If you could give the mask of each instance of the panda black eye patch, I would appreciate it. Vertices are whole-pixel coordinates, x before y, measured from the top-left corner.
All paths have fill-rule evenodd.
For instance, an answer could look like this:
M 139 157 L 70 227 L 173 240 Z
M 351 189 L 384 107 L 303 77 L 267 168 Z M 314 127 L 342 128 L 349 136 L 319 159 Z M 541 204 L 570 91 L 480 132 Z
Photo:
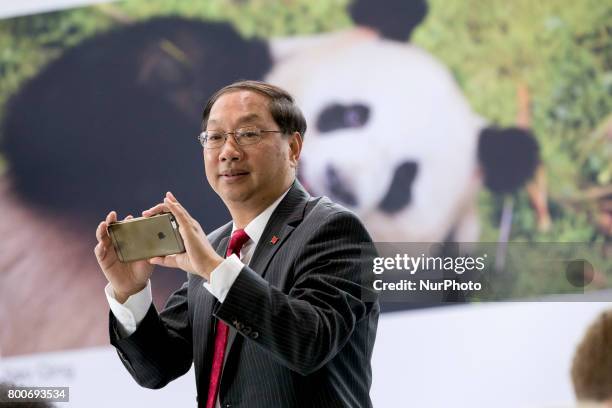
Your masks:
M 367 105 L 360 104 L 344 105 L 335 103 L 326 106 L 319 114 L 316 123 L 317 128 L 320 133 L 326 133 L 347 128 L 358 128 L 362 127 L 368 122 L 370 114 L 370 109 Z

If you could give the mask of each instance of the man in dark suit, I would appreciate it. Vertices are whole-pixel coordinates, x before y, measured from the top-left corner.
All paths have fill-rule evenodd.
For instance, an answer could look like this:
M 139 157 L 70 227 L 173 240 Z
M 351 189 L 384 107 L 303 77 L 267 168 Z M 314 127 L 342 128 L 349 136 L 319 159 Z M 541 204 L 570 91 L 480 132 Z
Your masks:
M 207 235 L 170 192 L 163 202 L 142 213 L 145 218 L 166 210 L 172 212 L 178 221 L 186 253 L 129 263 L 119 262 L 107 232 L 108 224 L 118 219 L 114 211 L 98 226 L 95 253 L 101 268 L 109 282 L 105 290 L 110 306 L 110 337 L 124 365 L 141 386 L 158 389 L 188 371 L 193 362 L 195 368 L 199 407 L 370 407 L 371 358 L 380 307 L 364 278 L 363 267 L 373 255 L 370 236 L 354 214 L 326 198 L 312 198 L 295 179 L 306 122 L 290 95 L 280 88 L 257 81 L 243 81 L 225 87 L 212 96 L 204 110 L 201 140 L 207 179 L 230 211 L 232 221 Z M 149 278 L 154 264 L 180 268 L 188 272 L 188 281 L 170 297 L 163 311 L 158 313 L 151 302 Z

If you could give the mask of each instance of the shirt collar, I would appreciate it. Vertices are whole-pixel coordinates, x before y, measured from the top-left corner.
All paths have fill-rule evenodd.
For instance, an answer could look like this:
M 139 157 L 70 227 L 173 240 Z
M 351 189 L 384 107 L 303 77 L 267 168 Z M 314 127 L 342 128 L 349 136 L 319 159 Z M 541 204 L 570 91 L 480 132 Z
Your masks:
M 290 190 L 289 188 L 276 200 L 268 207 L 262 212 L 253 219 L 244 229 L 247 234 L 252 242 L 256 245 L 260 239 L 267 224 L 272 214 L 277 207 Z M 232 233 L 237 229 L 234 223 L 232 223 Z

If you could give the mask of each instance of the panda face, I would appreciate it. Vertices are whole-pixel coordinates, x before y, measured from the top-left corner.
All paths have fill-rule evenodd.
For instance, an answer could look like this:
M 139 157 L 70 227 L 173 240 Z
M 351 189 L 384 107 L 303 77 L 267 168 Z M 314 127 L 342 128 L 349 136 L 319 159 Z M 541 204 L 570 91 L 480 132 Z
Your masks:
M 266 79 L 289 90 L 302 108 L 309 124 L 301 159 L 300 177 L 316 195 L 326 195 L 356 212 L 364 221 L 377 240 L 415 241 L 439 241 L 445 239 L 475 193 L 476 147 L 481 121 L 471 110 L 447 70 L 424 51 L 412 46 L 376 38 L 359 38 L 348 42 L 346 33 L 340 33 L 337 37 L 329 36 L 327 45 L 317 44 L 277 63 Z

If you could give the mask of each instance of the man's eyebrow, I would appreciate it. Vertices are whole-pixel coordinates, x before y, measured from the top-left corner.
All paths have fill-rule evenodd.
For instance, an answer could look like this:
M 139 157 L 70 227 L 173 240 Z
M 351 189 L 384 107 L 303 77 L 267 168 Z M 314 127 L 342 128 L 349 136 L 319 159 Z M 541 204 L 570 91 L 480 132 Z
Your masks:
M 240 123 L 249 122 L 255 120 L 261 119 L 261 117 L 255 113 L 251 113 L 239 118 L 237 122 Z
M 254 113 L 250 113 L 240 117 L 237 121 L 237 123 L 240 124 L 253 121 L 260 120 L 261 118 L 258 114 Z M 210 119 L 207 121 L 207 125 L 216 125 L 220 122 L 214 119 Z

